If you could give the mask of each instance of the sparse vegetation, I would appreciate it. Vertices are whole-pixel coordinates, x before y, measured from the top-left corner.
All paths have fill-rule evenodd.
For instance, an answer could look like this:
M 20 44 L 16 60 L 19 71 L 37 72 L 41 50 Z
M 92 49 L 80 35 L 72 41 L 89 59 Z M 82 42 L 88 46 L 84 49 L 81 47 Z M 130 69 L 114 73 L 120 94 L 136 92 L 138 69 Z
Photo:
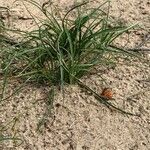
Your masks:
M 51 12 L 47 11 L 44 6 L 42 7 L 34 1 L 28 1 L 39 8 L 45 16 L 45 20 L 40 22 L 37 29 L 30 32 L 26 32 L 23 34 L 22 41 L 18 42 L 6 42 L 6 39 L 3 40 L 6 44 L 4 49 L 2 49 L 2 62 L 1 67 L 5 80 L 9 77 L 21 78 L 26 79 L 29 81 L 35 81 L 39 83 L 43 83 L 51 85 L 61 85 L 62 90 L 65 83 L 72 84 L 77 83 L 85 88 L 89 90 L 85 85 L 81 85 L 82 83 L 79 79 L 87 73 L 93 66 L 98 65 L 102 65 L 110 61 L 112 55 L 120 54 L 133 55 L 133 53 L 127 51 L 119 48 L 113 45 L 114 40 L 124 33 L 130 29 L 134 27 L 134 25 L 128 26 L 121 25 L 116 23 L 109 15 L 108 9 L 106 12 L 101 7 L 108 4 L 108 8 L 109 10 L 109 1 L 103 4 L 97 8 L 83 9 L 82 11 L 82 6 L 85 6 L 87 3 L 80 4 L 71 8 L 62 18 L 57 8 L 57 16 L 54 15 L 56 9 L 52 9 Z M 96 94 L 97 99 L 109 106 L 117 109 L 120 111 L 125 113 L 126 112 L 114 106 L 105 99 L 97 95 Z M 74 17 L 72 19 L 69 15 L 74 13 Z M 107 55 L 111 56 L 110 57 L 108 60 L 106 56 Z M 94 93 L 92 90 L 90 92 Z M 4 84 L 5 87 L 5 81 Z
M 82 87 L 93 94 L 97 100 L 109 107 L 113 108 L 123 113 L 131 115 L 137 115 L 123 110 L 114 105 L 109 102 L 107 98 L 102 97 L 91 89 L 85 85 L 80 81 L 80 78 L 88 73 L 90 69 L 97 65 L 103 65 L 113 61 L 113 56 L 119 54 L 128 55 L 132 56 L 134 53 L 125 50 L 118 47 L 114 46 L 113 42 L 120 36 L 136 25 L 127 26 L 118 24 L 109 15 L 109 2 L 107 2 L 97 8 L 83 9 L 81 8 L 87 4 L 87 3 L 80 4 L 72 8 L 62 17 L 57 8 L 57 15 L 53 6 L 50 12 L 46 10 L 44 6 L 42 7 L 34 1 L 28 1 L 36 6 L 42 11 L 45 16 L 45 21 L 41 20 L 40 23 L 37 23 L 37 29 L 30 32 L 26 32 L 13 30 L 7 30 L 4 26 L 3 21 L 0 22 L 0 26 L 1 62 L 1 73 L 3 77 L 3 83 L 1 93 L 1 102 L 11 97 L 9 96 L 5 98 L 3 97 L 5 89 L 7 82 L 10 78 L 21 78 L 27 82 L 27 81 L 40 83 L 44 84 L 48 84 L 51 86 L 60 85 L 63 92 L 63 84 L 73 84 L 77 83 Z M 22 40 L 18 41 L 13 40 L 6 34 L 4 34 L 8 32 L 17 33 L 21 35 Z M 39 128 L 46 119 L 47 113 L 39 123 Z M 51 94 L 49 97 L 50 99 L 48 105 L 52 105 L 53 99 Z M 108 5 L 108 9 L 106 12 L 102 9 L 103 5 Z M 19 91 L 21 86 L 14 91 L 14 94 Z M 7 140 L 12 139 L 3 137 L 0 140 Z M 69 14 L 74 14 L 74 17 L 73 17 Z M 109 58 L 107 57 L 109 54 Z

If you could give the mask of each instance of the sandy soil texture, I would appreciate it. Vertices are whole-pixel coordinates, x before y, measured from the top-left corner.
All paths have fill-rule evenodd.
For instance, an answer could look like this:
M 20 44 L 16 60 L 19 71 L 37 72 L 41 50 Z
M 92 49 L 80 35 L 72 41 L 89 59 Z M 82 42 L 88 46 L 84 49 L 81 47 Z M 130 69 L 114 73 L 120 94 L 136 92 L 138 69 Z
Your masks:
M 0 104 L 0 132 L 5 124 L 9 123 L 3 130 L 3 135 L 20 138 L 23 142 L 19 145 L 20 141 L 12 141 L 0 142 L 0 150 L 150 150 L 150 63 L 143 63 L 136 60 L 138 59 L 128 60 L 119 60 L 115 67 L 109 66 L 102 68 L 98 65 L 94 70 L 94 74 L 92 73 L 82 79 L 84 83 L 93 89 L 98 93 L 100 93 L 104 87 L 112 87 L 114 100 L 113 103 L 122 108 L 132 112 L 140 114 L 140 117 L 124 115 L 115 111 L 112 111 L 100 103 L 91 95 L 87 93 L 76 85 L 65 87 L 65 99 L 63 100 L 61 94 L 57 88 L 54 104 L 54 108 L 52 112 L 52 117 L 49 116 L 45 119 L 48 119 L 40 131 L 37 131 L 37 125 L 44 114 L 46 110 L 45 97 L 49 90 L 49 87 L 26 84 L 22 91 L 6 101 Z M 146 35 L 150 34 L 150 4 L 149 0 L 113 0 L 111 3 L 111 15 L 123 23 L 139 23 L 143 29 L 131 33 L 128 43 L 128 47 L 134 47 L 142 41 Z M 21 2 L 13 0 L 0 0 L 0 6 L 10 8 L 11 13 L 0 12 L 0 15 L 4 15 L 5 22 L 14 28 L 29 30 L 34 27 L 34 22 L 25 7 Z M 74 1 L 68 0 L 56 0 L 55 4 L 63 11 L 67 10 L 74 5 Z M 19 81 L 10 81 L 7 88 L 7 96 L 13 92 L 13 90 L 21 84 Z M 39 10 L 28 4 L 27 9 L 37 16 L 42 17 Z M 128 37 L 123 37 L 116 42 L 120 45 L 125 45 Z M 102 0 L 101 0 L 97 0 L 89 4 L 95 6 L 103 2 Z M 150 48 L 150 42 L 148 42 L 142 47 Z M 46 0 L 38 0 L 36 1 L 42 4 L 47 1 Z M 103 79 L 106 79 L 104 83 Z

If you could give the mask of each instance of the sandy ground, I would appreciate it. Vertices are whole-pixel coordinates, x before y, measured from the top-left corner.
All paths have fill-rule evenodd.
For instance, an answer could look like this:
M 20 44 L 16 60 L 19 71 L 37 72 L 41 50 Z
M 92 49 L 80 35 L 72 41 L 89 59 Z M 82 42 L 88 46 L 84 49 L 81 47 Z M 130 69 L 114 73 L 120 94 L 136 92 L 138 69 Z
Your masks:
M 120 60 L 116 65 L 116 67 L 107 66 L 106 68 L 102 68 L 99 66 L 95 68 L 96 74 L 91 74 L 83 78 L 82 81 L 99 93 L 105 87 L 109 87 L 113 89 L 115 99 L 113 103 L 117 104 L 118 106 L 131 112 L 140 114 L 140 117 L 128 116 L 110 110 L 100 103 L 91 95 L 86 93 L 82 90 L 77 85 L 65 87 L 65 99 L 63 100 L 60 92 L 56 89 L 56 93 L 52 115 L 44 125 L 40 132 L 37 131 L 37 124 L 42 117 L 46 109 L 45 99 L 44 98 L 48 92 L 49 87 L 26 84 L 22 91 L 6 101 L 0 104 L 0 131 L 2 130 L 2 126 L 9 124 L 4 128 L 2 133 L 6 136 L 17 137 L 23 140 L 23 144 L 19 145 L 20 141 L 12 142 L 13 141 L 0 142 L 0 150 L 149 150 L 150 148 L 150 68 L 150 64 L 128 59 L 126 60 Z M 144 29 L 131 34 L 128 47 L 133 47 L 142 41 L 145 35 L 150 32 L 150 2 L 147 0 L 141 1 L 143 0 L 114 0 L 111 4 L 111 14 L 123 23 L 134 23 L 138 22 Z M 15 28 L 26 29 L 30 29 L 34 24 L 28 13 L 22 4 L 13 0 L 0 0 L 0 6 L 9 7 L 11 11 L 10 16 L 5 18 L 7 23 Z M 69 9 L 74 3 L 72 0 L 58 0 L 54 2 L 63 10 Z M 7 97 L 20 84 L 19 81 L 10 81 L 7 88 Z M 32 11 L 35 15 L 39 15 L 39 11 L 31 5 L 27 5 L 28 9 Z M 124 37 L 116 42 L 121 45 L 125 45 L 127 38 Z M 103 2 L 98 0 L 91 3 L 93 6 Z M 45 0 L 38 0 L 37 2 L 43 3 Z M 146 44 L 145 47 L 149 47 L 150 44 Z M 107 80 L 103 82 L 102 78 Z

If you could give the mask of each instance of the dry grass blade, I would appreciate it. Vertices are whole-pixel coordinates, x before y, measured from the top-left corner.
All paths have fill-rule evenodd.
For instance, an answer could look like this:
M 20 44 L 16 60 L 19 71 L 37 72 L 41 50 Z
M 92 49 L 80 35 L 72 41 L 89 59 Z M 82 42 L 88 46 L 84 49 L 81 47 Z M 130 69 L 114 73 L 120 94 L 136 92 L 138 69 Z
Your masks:
M 79 80 L 78 79 L 78 84 L 83 88 L 92 93 L 99 102 L 105 105 L 109 108 L 113 108 L 114 110 L 118 110 L 117 111 L 127 115 L 136 116 L 140 117 L 140 114 L 134 114 L 130 112 L 128 112 L 112 104 L 110 103 L 112 102 L 108 102 L 108 99 L 103 97 L 98 94 L 93 90 L 84 84 Z

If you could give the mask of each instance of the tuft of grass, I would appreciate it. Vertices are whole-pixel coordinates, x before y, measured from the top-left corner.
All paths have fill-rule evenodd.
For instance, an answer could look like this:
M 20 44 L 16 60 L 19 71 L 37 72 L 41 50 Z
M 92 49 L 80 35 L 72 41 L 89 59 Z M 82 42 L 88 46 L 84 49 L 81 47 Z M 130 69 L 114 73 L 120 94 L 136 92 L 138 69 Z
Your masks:
M 34 1 L 29 1 L 33 4 L 40 8 L 43 13 L 45 14 L 46 20 L 38 25 L 38 29 L 26 33 L 24 38 L 24 42 L 15 45 L 9 52 L 10 58 L 9 62 L 14 65 L 18 63 L 22 65 L 19 69 L 13 70 L 16 76 L 21 77 L 26 77 L 30 76 L 34 80 L 39 82 L 60 83 L 67 83 L 72 84 L 76 82 L 75 78 L 80 78 L 88 72 L 94 65 L 105 63 L 110 60 L 104 59 L 106 54 L 126 53 L 128 56 L 129 52 L 114 46 L 113 43 L 115 39 L 133 27 L 134 25 L 128 27 L 124 26 L 117 25 L 113 26 L 112 22 L 107 14 L 101 9 L 102 5 L 97 8 L 92 8 L 83 12 L 77 8 L 79 8 L 87 4 L 85 3 L 81 4 L 74 7 L 65 14 L 63 18 L 59 16 L 54 16 L 52 12 L 51 13 L 46 10 L 42 8 Z M 69 18 L 69 15 L 77 9 L 76 15 L 74 18 Z M 4 64 L 5 68 L 6 70 L 6 65 Z
M 62 90 L 65 83 L 66 84 L 73 84 L 77 83 L 81 86 L 80 78 L 87 74 L 91 68 L 97 65 L 102 65 L 108 63 L 113 60 L 111 56 L 119 54 L 127 55 L 131 56 L 135 54 L 115 46 L 114 43 L 115 39 L 134 27 L 135 25 L 128 26 L 117 24 L 109 15 L 109 1 L 107 1 L 103 4 L 96 8 L 90 8 L 88 9 L 84 7 L 84 12 L 82 7 L 86 6 L 86 2 L 75 6 L 71 8 L 67 13 L 62 16 L 61 12 L 55 11 L 55 7 L 51 5 L 51 9 L 50 13 L 43 4 L 42 8 L 37 2 L 32 0 L 26 1 L 38 7 L 45 16 L 45 20 L 40 21 L 40 23 L 37 23 L 38 28 L 30 32 L 26 32 L 22 38 L 23 40 L 19 42 L 15 42 L 14 44 L 10 44 L 10 49 L 3 49 L 3 59 L 1 64 L 3 72 L 7 74 L 7 76 L 13 76 L 17 78 L 29 79 L 30 82 L 35 81 L 39 83 L 53 85 L 61 85 Z M 108 9 L 106 11 L 102 9 L 104 5 L 108 5 Z M 82 86 L 94 94 L 93 90 L 91 90 L 82 84 Z M 102 97 L 96 95 L 97 99 L 101 99 L 106 102 Z M 126 113 L 117 107 L 113 107 L 121 112 Z M 112 106 L 112 104 L 107 102 L 107 105 Z M 35 21 L 37 19 L 32 16 Z M 109 58 L 105 57 L 109 55 Z M 71 15 L 74 14 L 74 17 Z

